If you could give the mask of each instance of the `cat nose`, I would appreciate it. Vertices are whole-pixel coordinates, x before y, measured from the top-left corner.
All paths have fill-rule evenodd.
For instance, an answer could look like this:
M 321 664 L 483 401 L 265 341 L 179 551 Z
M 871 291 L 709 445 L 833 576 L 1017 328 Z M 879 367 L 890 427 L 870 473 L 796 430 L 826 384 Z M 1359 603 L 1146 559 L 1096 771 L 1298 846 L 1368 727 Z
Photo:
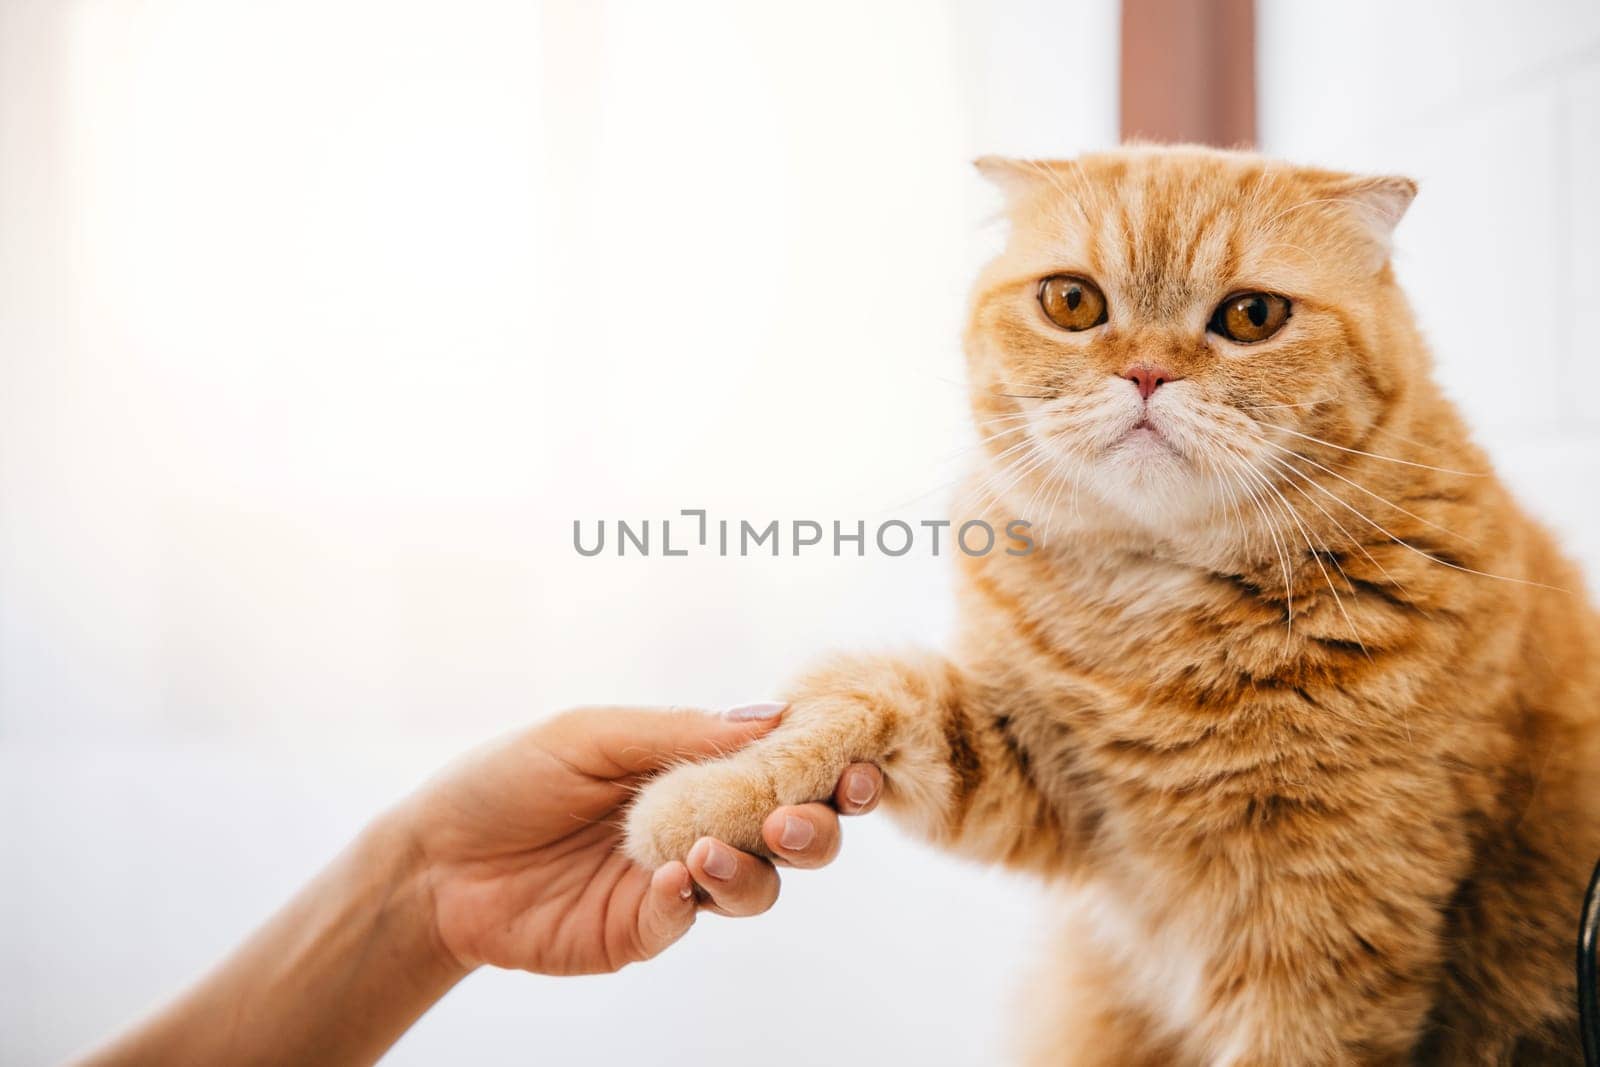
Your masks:
M 1142 398 L 1147 400 L 1162 384 L 1178 380 L 1178 376 L 1164 369 L 1146 364 L 1138 364 L 1124 371 L 1122 377 L 1134 383 L 1137 387 Z

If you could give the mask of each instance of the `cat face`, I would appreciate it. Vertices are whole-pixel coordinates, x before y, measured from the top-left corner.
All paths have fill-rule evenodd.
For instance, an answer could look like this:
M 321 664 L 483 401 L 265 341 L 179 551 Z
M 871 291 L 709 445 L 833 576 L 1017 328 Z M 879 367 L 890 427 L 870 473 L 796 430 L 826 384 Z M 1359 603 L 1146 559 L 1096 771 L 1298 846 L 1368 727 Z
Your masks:
M 1060 482 L 1088 492 L 1121 520 L 1169 532 L 1204 519 L 1235 515 L 1263 483 L 1281 482 L 1282 451 L 1307 435 L 1341 445 L 1358 440 L 1419 369 L 1397 363 L 1416 346 L 1385 343 L 1409 319 L 1387 267 L 1389 233 L 1415 192 L 1406 178 L 1366 179 L 1274 163 L 1251 155 L 1194 148 L 1136 148 L 1059 163 L 984 159 L 978 167 L 1005 191 L 1011 227 L 1008 245 L 977 282 L 967 345 L 976 418 L 996 467 L 993 483 L 1024 488 L 1040 523 L 1040 502 L 1067 499 Z

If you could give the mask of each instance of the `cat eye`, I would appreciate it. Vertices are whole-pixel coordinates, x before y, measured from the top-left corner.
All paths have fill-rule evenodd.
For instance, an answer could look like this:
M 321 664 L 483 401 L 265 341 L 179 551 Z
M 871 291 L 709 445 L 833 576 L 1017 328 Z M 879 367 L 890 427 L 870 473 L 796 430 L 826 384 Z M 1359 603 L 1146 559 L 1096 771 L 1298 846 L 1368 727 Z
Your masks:
M 1083 331 L 1107 322 L 1107 307 L 1104 295 L 1095 283 L 1085 278 L 1073 275 L 1062 274 L 1045 277 L 1039 284 L 1038 301 L 1046 317 L 1057 326 L 1068 331 Z
M 1290 302 L 1282 296 L 1264 292 L 1248 292 L 1229 296 L 1215 309 L 1207 329 L 1237 343 L 1248 344 L 1259 342 L 1273 336 L 1284 324 L 1290 316 Z

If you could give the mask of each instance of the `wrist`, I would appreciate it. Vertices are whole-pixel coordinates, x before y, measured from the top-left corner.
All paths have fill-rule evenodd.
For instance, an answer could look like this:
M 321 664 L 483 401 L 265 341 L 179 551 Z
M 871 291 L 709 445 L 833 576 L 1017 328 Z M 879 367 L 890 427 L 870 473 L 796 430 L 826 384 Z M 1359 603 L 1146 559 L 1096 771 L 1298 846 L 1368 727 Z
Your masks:
M 289 1063 L 370 1064 L 468 972 L 444 947 L 438 936 L 426 858 L 397 812 L 370 823 L 337 858 L 212 973 L 159 1014 L 87 1062 L 102 1064 L 186 1063 Z
M 435 890 L 437 872 L 417 834 L 408 806 L 403 804 L 376 819 L 361 834 L 351 852 L 356 865 L 381 884 L 378 909 L 374 919 L 404 955 L 404 964 L 421 986 L 437 988 L 440 996 L 475 968 L 462 963 L 441 936 Z

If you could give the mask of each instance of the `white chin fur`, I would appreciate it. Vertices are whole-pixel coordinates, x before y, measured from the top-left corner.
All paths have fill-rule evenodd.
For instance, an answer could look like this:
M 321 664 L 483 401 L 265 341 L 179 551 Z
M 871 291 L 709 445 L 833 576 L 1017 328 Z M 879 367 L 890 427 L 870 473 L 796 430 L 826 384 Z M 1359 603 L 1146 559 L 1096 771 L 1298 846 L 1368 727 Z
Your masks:
M 1137 441 L 1118 448 L 1084 472 L 1085 483 L 1101 501 L 1140 525 L 1164 533 L 1175 533 L 1211 513 L 1212 500 L 1207 481 L 1189 462 L 1158 441 Z

